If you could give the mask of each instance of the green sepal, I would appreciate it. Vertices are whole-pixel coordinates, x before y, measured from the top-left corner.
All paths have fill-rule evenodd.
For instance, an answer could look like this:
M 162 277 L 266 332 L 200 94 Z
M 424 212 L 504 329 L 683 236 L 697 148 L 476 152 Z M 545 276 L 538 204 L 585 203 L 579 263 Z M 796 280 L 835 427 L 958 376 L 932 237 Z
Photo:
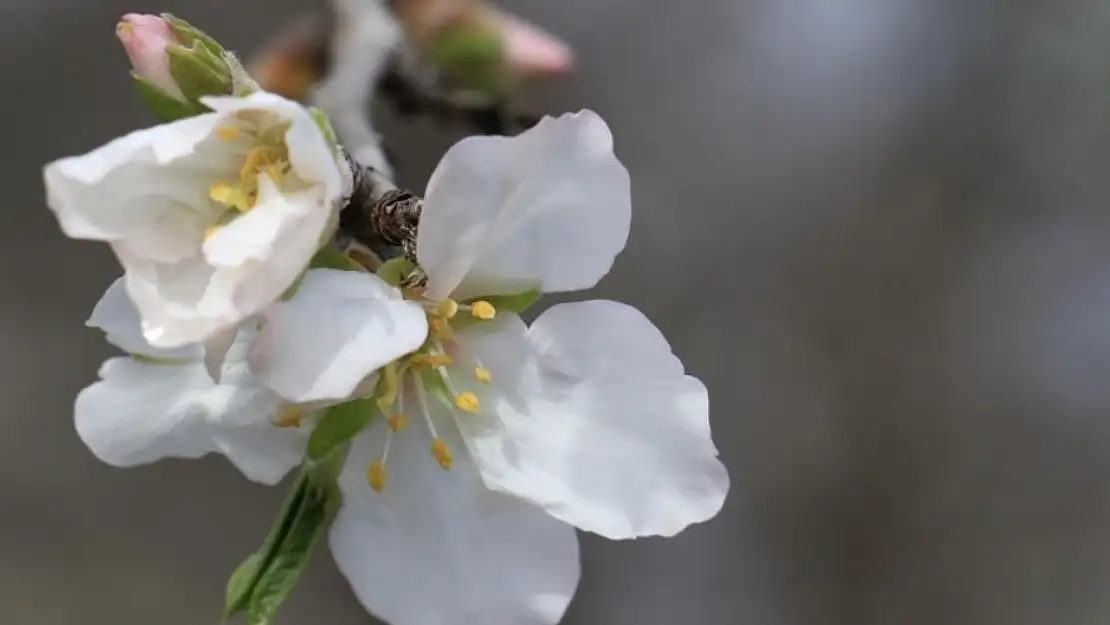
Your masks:
M 402 257 L 397 257 L 384 262 L 378 269 L 376 273 L 382 280 L 391 285 L 398 286 L 416 270 L 416 265 L 409 259 Z
M 368 271 L 365 267 L 339 250 L 329 246 L 320 249 L 311 260 L 309 266 L 310 269 L 331 269 L 347 271 L 365 272 Z
M 204 96 L 230 94 L 232 87 L 230 76 L 226 68 L 221 73 L 197 57 L 201 56 L 195 50 L 175 45 L 167 45 L 166 50 L 171 75 L 181 91 L 189 100 L 197 100 Z
M 173 365 L 190 364 L 191 360 L 183 358 L 174 358 L 158 357 L 142 354 L 132 353 L 130 355 L 133 360 L 146 364 L 159 365 Z
M 445 380 L 442 375 L 437 369 L 427 368 L 419 372 L 420 379 L 423 388 L 439 401 L 448 407 L 453 407 L 454 403 L 454 398 L 447 385 Z
M 307 455 L 310 460 L 318 461 L 328 457 L 334 451 L 350 440 L 369 424 L 377 409 L 375 395 L 373 397 L 357 399 L 329 408 L 313 430 L 307 444 Z
M 222 54 L 225 50 L 219 43 L 202 31 L 198 29 L 185 20 L 177 17 L 169 13 L 162 13 L 161 17 L 169 26 L 173 34 L 181 44 L 187 47 L 192 47 L 194 43 L 198 41 L 210 50 L 218 54 Z
M 173 121 L 202 114 L 209 110 L 196 102 L 184 102 L 167 93 L 136 73 L 132 72 L 133 82 L 140 98 L 149 109 L 162 121 Z

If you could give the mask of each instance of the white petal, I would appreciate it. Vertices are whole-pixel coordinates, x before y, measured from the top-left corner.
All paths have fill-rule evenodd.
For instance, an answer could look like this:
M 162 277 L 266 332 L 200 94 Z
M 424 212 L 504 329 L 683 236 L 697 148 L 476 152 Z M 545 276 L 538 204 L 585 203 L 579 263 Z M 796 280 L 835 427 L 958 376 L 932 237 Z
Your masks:
M 356 440 L 340 482 L 345 501 L 330 531 L 330 544 L 335 560 L 365 608 L 392 625 L 552 625 L 560 619 L 575 590 L 579 576 L 577 541 L 573 528 L 556 521 L 535 507 L 485 488 L 453 431 L 439 432 L 457 452 L 454 469 L 445 472 L 428 454 L 429 433 L 416 419 L 393 440 L 388 461 L 388 484 L 383 493 L 374 493 L 367 484 L 365 470 L 372 457 L 380 456 L 384 423 L 378 422 Z
M 86 325 L 98 328 L 105 332 L 108 341 L 125 352 L 157 358 L 195 360 L 200 357 L 199 347 L 194 345 L 171 350 L 158 349 L 148 344 L 142 334 L 139 314 L 127 293 L 124 284 L 124 279 L 120 278 L 112 283 L 95 307 Z
M 637 310 L 616 302 L 594 301 L 554 306 L 539 317 L 524 337 L 535 354 L 522 365 L 520 351 L 504 335 L 471 337 L 470 344 L 499 383 L 500 367 L 518 367 L 521 374 L 507 383 L 515 390 L 485 407 L 500 419 L 499 428 L 480 420 L 461 422 L 488 486 L 539 504 L 555 517 L 588 531 L 615 539 L 652 535 L 672 536 L 689 525 L 712 518 L 720 511 L 730 483 L 710 436 L 707 391 L 700 381 L 686 374 L 659 331 Z
M 101 380 L 86 388 L 78 395 L 75 406 L 75 422 L 78 434 L 99 459 L 114 466 L 136 466 L 169 457 L 196 458 L 215 450 L 206 422 L 208 416 L 220 403 L 210 392 L 214 386 L 201 364 L 176 365 L 143 363 L 130 358 L 116 358 L 105 362 L 100 371 Z
M 427 324 L 425 314 L 419 305 L 402 299 L 401 292 L 372 274 L 320 269 L 307 272 L 294 297 L 267 310 L 265 327 L 252 348 L 251 363 L 253 371 L 281 396 L 294 403 L 324 400 L 340 400 L 350 397 L 366 377 L 384 365 L 418 348 L 427 338 Z
M 70 237 L 110 241 L 123 239 L 149 227 L 180 203 L 188 205 L 200 201 L 207 191 L 207 185 L 189 184 L 192 180 L 187 173 L 168 167 L 193 156 L 201 142 L 209 136 L 218 120 L 218 114 L 206 114 L 133 132 L 86 154 L 57 160 L 44 168 L 48 205 L 55 213 L 64 232 Z
M 545 120 L 517 137 L 470 137 L 459 142 L 446 153 L 429 181 L 417 241 L 418 260 L 429 276 L 428 293 L 435 300 L 453 293 L 457 298 L 510 293 L 536 288 L 548 293 L 593 287 L 607 272 L 628 239 L 631 207 L 629 173 L 613 154 L 611 136 L 605 123 L 591 110 Z

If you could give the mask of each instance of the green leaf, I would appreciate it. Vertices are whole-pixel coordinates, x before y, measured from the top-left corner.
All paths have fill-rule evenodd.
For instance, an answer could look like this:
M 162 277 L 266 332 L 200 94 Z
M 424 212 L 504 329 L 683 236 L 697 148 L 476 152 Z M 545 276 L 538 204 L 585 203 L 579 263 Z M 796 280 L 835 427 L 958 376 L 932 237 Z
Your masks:
M 332 269 L 348 271 L 367 271 L 367 269 L 357 262 L 342 252 L 330 246 L 319 250 L 310 261 L 309 267 L 316 269 Z
M 310 436 L 307 446 L 307 456 L 313 460 L 320 460 L 325 458 L 360 432 L 371 420 L 377 408 L 374 397 L 351 401 L 329 408 L 320 420 Z
M 260 575 L 263 562 L 263 557 L 261 553 L 252 553 L 238 566 L 232 574 L 227 584 L 225 604 L 225 618 L 243 609 L 248 603 L 254 587 Z
M 184 95 L 191 100 L 195 100 L 203 96 L 212 95 L 226 95 L 230 93 L 232 87 L 230 77 L 227 73 L 222 74 L 216 71 L 210 66 L 198 58 L 194 51 L 177 45 L 170 45 L 166 47 L 171 75 Z
M 416 267 L 412 261 L 403 257 L 397 257 L 384 262 L 378 269 L 377 274 L 384 281 L 394 286 L 398 286 L 410 275 L 415 271 Z
M 337 496 L 332 497 L 332 490 L 311 481 L 298 510 L 273 557 L 253 587 L 248 608 L 248 624 L 253 625 L 268 625 L 295 585 L 301 574 L 308 564 L 315 547 L 323 536 L 329 519 L 337 508 L 339 501 Z
M 229 581 L 226 595 L 225 618 L 246 608 L 260 579 L 274 559 L 301 509 L 302 505 L 311 486 L 307 472 L 302 472 L 295 481 L 283 504 L 280 512 L 260 550 L 248 556 L 232 575 Z M 253 559 L 257 564 L 252 567 L 247 564 Z
M 205 113 L 209 110 L 196 102 L 184 102 L 175 98 L 135 73 L 132 73 L 133 82 L 140 97 L 148 108 L 162 121 L 173 121 Z

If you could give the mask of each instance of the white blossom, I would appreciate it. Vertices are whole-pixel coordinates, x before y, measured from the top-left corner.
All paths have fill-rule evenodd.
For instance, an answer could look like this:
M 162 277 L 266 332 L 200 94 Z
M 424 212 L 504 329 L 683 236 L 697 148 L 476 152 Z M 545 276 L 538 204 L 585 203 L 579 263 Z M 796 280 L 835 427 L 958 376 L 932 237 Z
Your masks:
M 310 113 L 297 103 L 261 91 L 246 97 L 210 97 L 201 99 L 213 112 L 133 132 L 86 154 L 54 161 L 44 169 L 48 200 L 65 233 L 74 238 L 108 241 L 125 270 L 125 288 L 139 310 L 144 338 L 155 347 L 170 348 L 199 343 L 229 329 L 277 300 L 302 272 L 317 249 L 332 233 L 342 198 L 349 191 L 350 177 Z
M 202 347 L 196 344 L 167 351 L 150 346 L 140 332 L 139 314 L 126 294 L 122 278 L 111 285 L 95 309 L 87 325 L 103 329 L 109 341 L 130 355 L 107 360 L 100 369 L 100 380 L 81 391 L 75 403 L 75 423 L 79 436 L 99 459 L 111 465 L 125 467 L 150 463 L 165 458 L 197 458 L 213 452 L 222 453 L 251 480 L 273 485 L 301 461 L 307 434 L 297 426 L 302 412 L 263 386 L 246 368 L 246 349 L 251 335 L 249 323 L 228 352 L 220 384 L 214 383 L 204 368 Z
M 429 182 L 417 238 L 417 258 L 427 277 L 426 289 L 401 293 L 372 276 L 352 272 L 310 271 L 306 278 L 328 283 L 311 299 L 282 303 L 290 312 L 267 321 L 269 339 L 252 364 L 281 393 L 305 402 L 348 391 L 385 364 L 376 397 L 383 413 L 354 440 L 340 482 L 345 500 L 329 535 L 334 558 L 367 609 L 394 625 L 549 625 L 560 619 L 578 583 L 579 565 L 574 526 L 615 539 L 670 534 L 712 517 L 721 509 L 730 481 L 711 440 L 706 387 L 686 373 L 661 333 L 637 310 L 616 302 L 598 301 L 555 305 L 528 327 L 513 312 L 497 309 L 498 297 L 530 290 L 553 292 L 590 288 L 606 274 L 628 238 L 631 202 L 628 173 L 615 156 L 609 129 L 596 114 L 586 112 L 546 120 L 516 138 L 478 137 L 465 139 L 448 151 Z

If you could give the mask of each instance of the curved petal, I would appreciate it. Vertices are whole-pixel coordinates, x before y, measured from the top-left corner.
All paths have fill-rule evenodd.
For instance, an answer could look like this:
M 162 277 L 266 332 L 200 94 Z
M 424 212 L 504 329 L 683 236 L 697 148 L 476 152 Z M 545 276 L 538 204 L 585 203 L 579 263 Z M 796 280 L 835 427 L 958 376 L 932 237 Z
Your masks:
M 255 341 L 250 359 L 252 370 L 272 389 L 287 400 L 297 403 L 325 400 L 341 400 L 352 396 L 363 380 L 379 368 L 401 356 L 417 349 L 427 338 L 427 320 L 419 304 L 403 300 L 399 291 L 372 274 L 320 269 L 307 272 L 293 299 L 273 305 L 266 313 L 266 320 L 262 333 Z
M 610 131 L 602 119 L 590 110 L 575 114 L 543 119 L 537 126 L 515 137 L 469 137 L 457 143 L 445 154 L 429 181 L 417 239 L 417 256 L 429 276 L 428 295 L 435 300 L 453 294 L 460 299 L 478 295 L 508 294 L 536 288 L 549 293 L 590 288 L 607 273 L 628 239 L 631 206 L 629 174 L 613 153 Z
M 376 494 L 366 483 L 366 466 L 381 453 L 385 424 L 379 421 L 356 440 L 340 482 L 345 501 L 330 531 L 330 545 L 338 566 L 367 610 L 392 625 L 552 625 L 560 619 L 576 588 L 580 572 L 575 531 L 528 504 L 485 489 L 455 433 L 442 426 L 439 433 L 458 452 L 453 470 L 443 471 L 428 453 L 430 434 L 415 418 L 410 426 L 394 437 L 388 459 L 389 482 L 384 491 Z
M 75 424 L 79 436 L 98 458 L 111 465 L 125 467 L 146 464 L 168 457 L 197 458 L 215 450 L 206 422 L 207 417 L 220 402 L 210 394 L 214 386 L 201 364 L 149 364 L 130 358 L 115 358 L 105 362 L 100 371 L 101 380 L 86 388 L 78 395 L 75 405 Z
M 105 332 L 108 341 L 125 352 L 156 358 L 195 360 L 201 356 L 199 346 L 193 345 L 171 350 L 158 349 L 150 345 L 142 335 L 140 315 L 126 292 L 123 278 L 119 278 L 111 284 L 95 307 L 86 325 L 98 328 Z
M 533 354 L 524 356 L 505 336 L 467 337 L 471 346 L 490 370 L 523 360 L 513 393 L 487 407 L 499 418 L 498 428 L 479 421 L 462 421 L 469 442 L 489 487 L 530 500 L 556 517 L 582 529 L 617 539 L 653 535 L 672 536 L 691 524 L 708 520 L 719 512 L 729 487 L 729 476 L 710 437 L 708 395 L 700 380 L 686 375 L 661 334 L 641 313 L 626 305 L 605 301 L 556 305 L 541 315 L 523 337 Z
M 200 143 L 210 135 L 220 116 L 213 113 L 193 117 L 130 133 L 83 155 L 60 159 L 45 166 L 43 173 L 49 207 L 55 214 L 64 232 L 74 238 L 113 241 L 127 237 L 143 230 L 165 216 L 175 202 L 196 205 L 205 199 L 207 184 L 197 184 L 188 174 L 166 166 L 180 162 L 194 155 Z
M 228 458 L 250 480 L 271 485 L 278 482 L 303 459 L 309 431 L 302 427 L 280 427 L 276 424 L 279 413 L 286 405 L 285 401 L 265 386 L 249 369 L 248 356 L 251 343 L 258 334 L 258 322 L 245 323 L 241 330 L 232 334 L 219 373 L 222 405 L 208 417 L 216 448 Z

